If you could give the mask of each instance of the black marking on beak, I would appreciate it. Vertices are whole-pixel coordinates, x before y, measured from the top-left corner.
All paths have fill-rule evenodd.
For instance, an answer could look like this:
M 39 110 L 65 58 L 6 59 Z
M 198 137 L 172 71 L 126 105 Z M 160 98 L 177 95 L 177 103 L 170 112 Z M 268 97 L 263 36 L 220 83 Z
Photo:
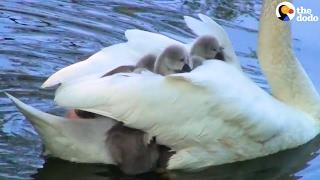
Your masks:
M 184 72 L 191 72 L 192 70 L 188 64 L 184 64 L 183 68 L 181 70 L 182 74 Z
M 219 51 L 216 55 L 215 59 L 222 60 L 220 61 L 225 61 L 224 50 L 223 52 L 224 48 L 222 46 L 221 48 L 220 46 Z

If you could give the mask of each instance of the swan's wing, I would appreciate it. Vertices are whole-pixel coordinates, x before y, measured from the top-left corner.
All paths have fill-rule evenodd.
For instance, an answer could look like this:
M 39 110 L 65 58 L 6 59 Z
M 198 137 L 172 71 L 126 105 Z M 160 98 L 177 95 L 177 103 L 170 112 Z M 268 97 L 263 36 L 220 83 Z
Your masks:
M 188 16 L 184 16 L 185 21 L 187 25 L 195 34 L 199 36 L 206 35 L 211 35 L 217 38 L 217 39 L 221 45 L 225 46 L 227 44 L 231 44 L 231 42 L 223 28 L 217 23 L 213 20 L 207 16 L 202 14 L 199 14 L 200 20 Z
M 49 77 L 42 86 L 44 88 L 54 86 L 60 84 L 69 82 L 73 83 L 87 79 L 93 79 L 98 78 L 116 67 L 124 65 L 135 65 L 141 57 L 149 53 L 157 55 L 166 47 L 172 44 L 179 44 L 184 45 L 180 42 L 172 39 L 160 34 L 134 29 L 132 30 L 127 30 L 125 33 L 128 42 L 110 46 L 103 49 L 86 60 L 71 65 L 60 70 Z M 219 42 L 225 43 L 224 49 L 225 47 L 226 60 L 239 67 L 239 65 L 230 41 L 223 28 L 208 17 L 204 15 L 199 15 L 202 21 L 186 16 L 185 20 L 188 26 L 198 35 L 212 35 L 218 38 Z M 191 45 L 185 45 L 188 50 Z
M 206 15 L 200 14 L 199 15 L 200 20 L 188 16 L 184 16 L 185 21 L 188 27 L 198 36 L 209 35 L 216 37 L 219 42 L 224 49 L 226 57 L 226 61 L 232 64 L 236 67 L 240 69 L 240 64 L 238 60 L 231 42 L 228 35 L 222 27 L 212 19 Z
M 135 65 L 138 59 L 141 55 L 133 49 L 126 43 L 121 43 L 119 44 L 113 45 L 105 48 L 98 52 L 93 55 L 86 60 L 73 64 L 62 69 L 58 71 L 52 75 L 46 80 L 42 86 L 43 88 L 48 87 L 54 86 L 60 84 L 77 80 L 87 76 L 92 78 L 96 78 L 100 77 L 104 74 L 117 67 L 123 65 Z
M 132 30 L 127 30 L 125 34 L 128 41 L 126 43 L 122 43 L 110 46 L 103 49 L 90 57 L 86 60 L 73 64 L 62 69 L 52 75 L 46 80 L 42 86 L 44 88 L 54 86 L 60 84 L 69 82 L 73 83 L 87 79 L 93 79 L 98 78 L 104 75 L 104 74 L 117 67 L 125 65 L 135 65 L 141 57 L 147 54 L 151 53 L 155 55 L 159 55 L 167 46 L 174 44 L 183 44 L 177 41 L 160 34 L 134 29 Z
M 126 30 L 125 35 L 128 40 L 128 42 L 127 42 L 130 47 L 136 51 L 137 51 L 142 54 L 152 53 L 157 55 L 161 52 L 168 46 L 173 44 L 184 45 L 184 44 L 178 41 L 161 34 L 135 29 L 130 29 L 132 30 Z

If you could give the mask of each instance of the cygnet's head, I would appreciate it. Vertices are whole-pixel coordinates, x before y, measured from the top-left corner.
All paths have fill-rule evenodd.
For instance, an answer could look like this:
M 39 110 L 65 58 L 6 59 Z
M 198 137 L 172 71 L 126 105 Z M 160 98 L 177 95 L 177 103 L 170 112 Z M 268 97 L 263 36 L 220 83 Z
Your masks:
M 191 49 L 191 56 L 198 56 L 205 59 L 215 59 L 219 52 L 220 53 L 221 53 L 223 49 L 219 44 L 218 40 L 214 37 L 212 36 L 206 35 L 198 38 L 194 43 Z
M 154 69 L 154 72 L 163 75 L 167 75 L 177 73 L 189 72 L 193 69 L 191 69 L 193 66 L 191 59 L 190 59 L 187 51 L 183 46 L 177 45 L 171 45 L 166 48 L 161 54 L 156 61 Z

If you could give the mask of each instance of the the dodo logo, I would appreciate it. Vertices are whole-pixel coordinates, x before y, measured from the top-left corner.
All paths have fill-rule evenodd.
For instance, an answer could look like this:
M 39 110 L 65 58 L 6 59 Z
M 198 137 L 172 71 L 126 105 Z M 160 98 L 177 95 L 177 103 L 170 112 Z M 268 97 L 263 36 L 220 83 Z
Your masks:
M 276 9 L 276 14 L 279 19 L 283 21 L 289 21 L 293 19 L 295 15 L 295 9 L 294 5 L 289 2 L 283 2 L 279 4 Z

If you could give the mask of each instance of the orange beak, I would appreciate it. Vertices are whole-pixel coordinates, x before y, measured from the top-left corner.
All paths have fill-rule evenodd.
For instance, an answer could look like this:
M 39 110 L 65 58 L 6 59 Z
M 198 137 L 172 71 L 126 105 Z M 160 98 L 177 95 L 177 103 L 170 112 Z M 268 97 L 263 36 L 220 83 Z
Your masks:
M 281 12 L 284 14 L 290 14 L 294 13 L 294 10 L 289 8 L 288 6 L 284 6 L 281 8 Z

